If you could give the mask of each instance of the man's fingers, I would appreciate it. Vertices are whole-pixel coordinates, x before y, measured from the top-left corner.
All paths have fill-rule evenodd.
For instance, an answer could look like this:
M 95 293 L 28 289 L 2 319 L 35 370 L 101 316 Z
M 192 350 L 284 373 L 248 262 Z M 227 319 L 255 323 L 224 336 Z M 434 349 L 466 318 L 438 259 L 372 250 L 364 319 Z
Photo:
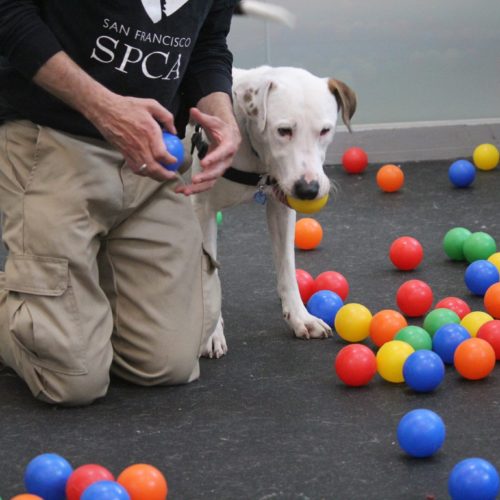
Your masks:
M 187 196 L 195 194 L 211 189 L 214 185 L 216 181 L 212 179 L 211 181 L 207 181 L 197 184 L 190 184 L 179 186 L 175 189 L 175 192 L 183 194 Z
M 154 117 L 156 119 L 162 124 L 164 128 L 173 134 L 177 134 L 174 122 L 174 117 L 169 111 L 156 101 L 151 99 L 152 100 L 148 100 L 149 110 Z

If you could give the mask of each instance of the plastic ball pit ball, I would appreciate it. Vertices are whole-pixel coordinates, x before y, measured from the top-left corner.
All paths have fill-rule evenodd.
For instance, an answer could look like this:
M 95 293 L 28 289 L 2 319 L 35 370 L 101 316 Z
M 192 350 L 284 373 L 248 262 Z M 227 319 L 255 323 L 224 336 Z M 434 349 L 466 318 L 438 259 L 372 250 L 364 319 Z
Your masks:
M 498 472 L 494 466 L 486 460 L 474 457 L 465 459 L 456 464 L 452 470 L 448 479 L 448 491 L 452 500 L 469 500 L 473 499 L 482 500 L 495 500 L 500 490 L 500 480 Z
M 368 157 L 366 153 L 362 148 L 358 147 L 351 147 L 345 151 L 342 157 L 342 164 L 345 171 L 350 174 L 358 174 L 363 172 L 366 168 L 368 164 Z
M 410 325 L 403 328 L 395 335 L 394 340 L 402 341 L 407 343 L 413 347 L 415 351 L 424 349 L 428 350 L 432 350 L 432 341 L 431 337 L 428 332 L 424 329 L 418 326 L 414 325 Z
M 302 213 L 309 214 L 315 213 L 321 210 L 326 204 L 330 196 L 326 195 L 320 198 L 312 200 L 303 200 L 287 196 L 287 202 L 290 207 L 298 212 Z
M 438 354 L 430 350 L 417 350 L 408 357 L 403 366 L 403 376 L 407 385 L 415 391 L 424 393 L 432 391 L 438 387 L 444 379 L 445 369 L 443 361 Z
M 92 484 L 101 481 L 107 480 L 108 481 L 114 481 L 114 476 L 108 469 L 96 464 L 86 464 L 75 469 L 70 475 L 66 484 L 66 500 L 79 500 L 84 490 Z
M 450 181 L 454 186 L 459 188 L 463 188 L 467 187 L 471 185 L 475 179 L 476 175 L 476 168 L 470 161 L 463 159 L 453 162 L 448 171 L 448 176 Z
M 308 301 L 306 306 L 309 313 L 321 319 L 331 327 L 333 327 L 336 315 L 338 311 L 343 305 L 342 299 L 335 293 L 328 290 L 324 290 L 313 293 L 313 294 Z
M 408 454 L 413 457 L 420 458 L 426 458 L 435 454 L 442 446 L 444 442 L 446 434 L 445 424 L 439 415 L 432 411 L 427 409 L 415 409 L 404 415 L 400 421 L 397 428 L 397 437 L 400 447 Z
M 131 496 L 124 487 L 115 481 L 104 480 L 93 483 L 85 490 L 80 498 L 82 500 L 131 500 Z M 146 496 L 141 498 L 147 498 Z
M 495 265 L 499 272 L 500 274 L 500 252 L 496 252 L 490 256 L 487 260 Z
M 373 317 L 369 329 L 369 334 L 372 341 L 377 347 L 381 347 L 385 343 L 392 340 L 400 330 L 408 326 L 407 320 L 402 314 L 397 311 L 389 309 L 378 311 Z
M 471 338 L 470 333 L 461 325 L 452 323 L 441 327 L 436 331 L 432 340 L 432 350 L 438 354 L 445 364 L 453 365 L 454 360 L 455 349 L 464 341 Z
M 493 284 L 498 283 L 500 277 L 498 271 L 494 265 L 486 260 L 477 260 L 471 263 L 470 263 L 465 272 L 464 278 L 466 286 L 472 294 L 479 296 L 484 296 L 486 292 Z
M 484 232 L 474 232 L 463 242 L 463 253 L 467 261 L 471 263 L 477 260 L 486 260 L 497 251 L 497 246 L 495 240 L 488 234 Z
M 423 250 L 422 246 L 418 240 L 409 236 L 404 236 L 398 238 L 392 242 L 389 251 L 389 257 L 394 266 L 400 270 L 406 271 L 415 269 L 421 262 L 423 258 Z
M 498 165 L 500 157 L 499 151 L 495 145 L 491 144 L 481 144 L 474 149 L 473 156 L 473 161 L 476 167 L 481 170 L 492 170 Z
M 73 470 L 71 466 L 67 460 L 59 455 L 51 453 L 47 453 L 39 455 L 31 460 L 27 465 L 24 476 L 24 481 L 26 489 L 29 493 L 41 496 L 45 500 L 65 500 L 65 489 L 66 483 Z
M 475 337 L 480 327 L 485 323 L 494 319 L 491 315 L 483 311 L 473 311 L 468 314 L 462 318 L 460 323 L 469 333 L 473 337 Z
M 442 326 L 453 323 L 458 324 L 460 323 L 460 319 L 458 315 L 454 312 L 449 309 L 443 308 L 437 308 L 428 313 L 424 319 L 423 327 L 429 334 L 432 338 L 437 330 Z
M 478 338 L 472 338 L 464 341 L 456 348 L 454 356 L 454 365 L 458 372 L 465 378 L 469 380 L 479 380 L 488 376 L 494 368 L 496 360 L 495 352 L 492 346 L 485 340 Z
M 334 323 L 335 329 L 339 336 L 346 341 L 351 342 L 358 342 L 367 338 L 369 334 L 370 323 L 372 319 L 372 315 L 368 308 L 361 304 L 355 303 L 351 303 L 342 306 L 337 312 Z
M 484 303 L 487 313 L 491 315 L 494 319 L 500 319 L 500 283 L 495 283 L 487 289 L 484 295 Z
M 302 250 L 311 250 L 317 247 L 321 243 L 323 236 L 323 230 L 319 222 L 311 218 L 302 218 L 296 222 L 295 229 L 295 246 Z
M 314 278 L 306 271 L 301 269 L 296 269 L 296 278 L 299 291 L 302 300 L 305 305 L 315 290 L 314 282 Z
M 452 260 L 457 261 L 461 261 L 465 260 L 463 249 L 464 242 L 472 233 L 468 229 L 461 227 L 456 227 L 449 230 L 445 235 L 443 241 L 443 248 L 447 256 Z
M 464 300 L 456 297 L 445 297 L 438 302 L 435 306 L 435 308 L 446 308 L 451 310 L 456 313 L 459 317 L 461 319 L 472 311 L 469 306 Z
M 417 317 L 422 316 L 430 310 L 433 300 L 433 293 L 428 284 L 420 280 L 410 280 L 403 283 L 399 288 L 396 294 L 396 301 L 399 308 L 406 316 L 413 317 Z
M 40 496 L 36 495 L 28 494 L 19 494 L 21 495 L 17 495 L 11 498 L 11 500 L 43 500 Z
M 377 367 L 375 355 L 368 347 L 362 344 L 356 343 L 343 347 L 338 353 L 335 359 L 334 368 L 337 375 L 342 382 L 349 386 L 356 387 L 364 386 L 372 380 L 377 371 Z
M 392 383 L 400 383 L 404 382 L 403 371 L 403 367 L 406 360 L 414 351 L 413 347 L 405 342 L 394 340 L 388 342 L 381 346 L 376 355 L 377 365 L 377 370 L 381 377 L 385 380 Z
M 495 352 L 496 360 L 500 360 L 500 320 L 493 320 L 487 322 L 480 327 L 477 333 L 476 337 L 484 340 L 488 342 L 493 348 Z
M 335 271 L 326 271 L 319 274 L 314 280 L 314 291 L 327 290 L 333 291 L 338 294 L 343 301 L 347 299 L 349 292 L 349 286 L 348 282 L 344 276 L 340 273 Z
M 400 167 L 392 164 L 388 164 L 381 167 L 377 172 L 376 176 L 376 180 L 377 184 L 382 191 L 390 193 L 395 192 L 402 188 L 405 178 L 404 174 Z
M 134 464 L 123 470 L 118 477 L 117 482 L 125 488 L 130 495 L 132 499 L 162 500 L 166 500 L 168 491 L 168 487 L 167 482 L 163 474 L 156 468 L 147 464 Z
M 161 164 L 168 170 L 173 171 L 177 171 L 184 162 L 184 148 L 181 140 L 176 136 L 165 131 L 161 133 L 165 147 L 169 153 L 177 159 L 177 161 L 173 163 L 169 163 Z

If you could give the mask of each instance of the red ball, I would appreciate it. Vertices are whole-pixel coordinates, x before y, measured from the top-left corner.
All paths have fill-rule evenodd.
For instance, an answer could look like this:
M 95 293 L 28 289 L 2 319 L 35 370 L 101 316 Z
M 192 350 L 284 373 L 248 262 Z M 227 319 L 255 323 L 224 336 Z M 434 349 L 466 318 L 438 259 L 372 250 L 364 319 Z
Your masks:
M 423 248 L 419 241 L 412 237 L 408 236 L 403 236 L 394 240 L 390 247 L 389 254 L 390 259 L 394 265 L 396 267 L 401 270 L 413 270 L 419 265 L 423 258 Z
M 301 269 L 296 269 L 296 278 L 301 298 L 304 304 L 306 304 L 310 297 L 315 291 L 315 281 L 313 277 L 306 271 Z
M 86 464 L 75 469 L 69 477 L 66 486 L 66 496 L 67 500 L 79 500 L 82 494 L 87 487 L 99 481 L 109 480 L 110 481 L 114 481 L 114 475 L 106 468 L 96 464 Z
M 500 320 L 492 320 L 485 323 L 478 329 L 476 337 L 482 339 L 486 341 L 494 348 L 496 360 L 500 360 Z
M 435 309 L 440 308 L 444 308 L 449 309 L 456 313 L 461 320 L 465 316 L 471 312 L 471 309 L 467 303 L 463 300 L 459 298 L 450 296 L 442 299 L 435 305 Z
M 367 385 L 377 372 L 377 366 L 375 354 L 366 345 L 355 343 L 344 347 L 338 352 L 335 361 L 334 368 L 337 375 L 346 385 L 355 387 Z
M 325 271 L 317 276 L 314 280 L 314 292 L 322 290 L 329 290 L 336 293 L 344 301 L 346 300 L 349 293 L 349 286 L 348 282 L 344 276 L 340 273 L 335 271 Z
M 432 290 L 428 284 L 420 280 L 410 280 L 403 283 L 399 288 L 396 295 L 396 301 L 399 308 L 404 314 L 410 317 L 417 317 L 422 316 L 430 310 L 433 300 L 433 294 Z
M 342 157 L 342 164 L 346 172 L 350 174 L 357 174 L 363 172 L 366 168 L 368 164 L 368 157 L 366 153 L 362 148 L 358 147 L 351 147 L 345 151 Z

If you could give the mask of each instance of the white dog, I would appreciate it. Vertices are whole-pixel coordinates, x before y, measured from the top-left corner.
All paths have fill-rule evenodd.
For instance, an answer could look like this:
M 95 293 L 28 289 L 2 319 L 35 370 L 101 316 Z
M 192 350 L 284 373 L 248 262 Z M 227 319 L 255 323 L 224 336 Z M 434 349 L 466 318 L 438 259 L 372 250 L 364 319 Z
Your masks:
M 242 134 L 242 142 L 233 165 L 211 190 L 194 196 L 193 203 L 202 227 L 205 247 L 214 260 L 217 252 L 217 212 L 230 206 L 253 200 L 266 204 L 267 219 L 277 274 L 277 286 L 282 305 L 283 317 L 298 338 L 323 338 L 331 335 L 331 328 L 321 320 L 309 314 L 300 297 L 295 272 L 294 238 L 296 214 L 286 203 L 286 196 L 309 200 L 320 198 L 328 194 L 330 187 L 329 178 L 324 174 L 323 165 L 328 145 L 332 142 L 339 112 L 348 128 L 356 106 L 356 94 L 345 84 L 332 78 L 320 78 L 301 68 L 264 66 L 250 70 L 234 69 L 233 97 L 234 111 Z M 217 358 L 228 352 L 221 314 L 214 332 L 208 332 L 202 355 Z M 190 128 L 187 138 L 196 144 L 201 145 L 201 134 Z M 196 153 L 193 159 L 193 172 L 201 169 Z

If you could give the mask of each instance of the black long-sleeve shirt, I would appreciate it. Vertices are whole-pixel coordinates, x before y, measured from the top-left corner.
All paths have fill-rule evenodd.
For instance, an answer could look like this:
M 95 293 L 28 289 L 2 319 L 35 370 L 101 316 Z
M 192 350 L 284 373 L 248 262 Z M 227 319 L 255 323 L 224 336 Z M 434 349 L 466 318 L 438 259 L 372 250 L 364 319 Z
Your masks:
M 231 75 L 232 57 L 226 42 L 235 0 L 0 0 L 0 118 L 0 122 L 16 119 L 25 119 L 79 135 L 100 137 L 99 132 L 80 114 L 32 82 L 32 77 L 47 60 L 61 50 L 65 51 L 82 69 L 113 92 L 123 95 L 156 99 L 180 119 L 183 110 L 196 104 L 199 99 L 215 91 L 231 92 Z

